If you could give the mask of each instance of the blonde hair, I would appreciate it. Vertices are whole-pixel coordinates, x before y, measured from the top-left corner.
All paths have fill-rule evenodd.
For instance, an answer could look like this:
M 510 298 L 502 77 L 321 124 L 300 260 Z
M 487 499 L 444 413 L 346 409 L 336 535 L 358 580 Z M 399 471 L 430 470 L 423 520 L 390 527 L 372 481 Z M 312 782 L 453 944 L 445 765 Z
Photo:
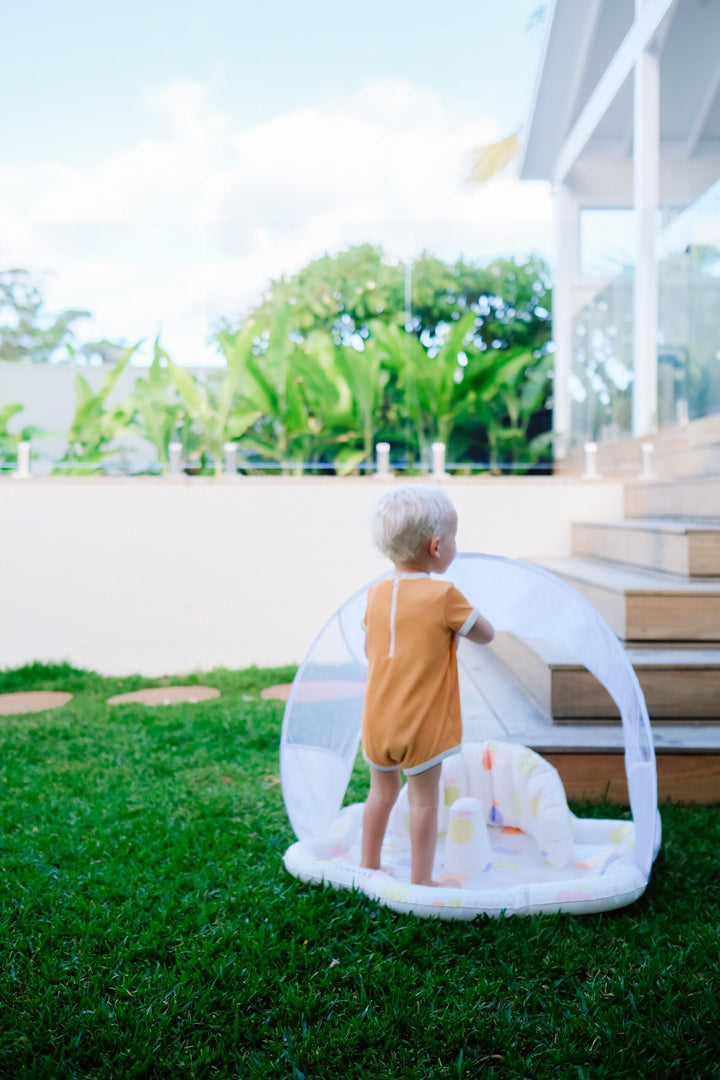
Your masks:
M 432 538 L 441 534 L 456 512 L 451 500 L 442 489 L 421 486 L 399 487 L 383 496 L 375 506 L 371 521 L 372 538 L 377 548 L 392 561 L 396 563 L 409 562 L 418 555 Z

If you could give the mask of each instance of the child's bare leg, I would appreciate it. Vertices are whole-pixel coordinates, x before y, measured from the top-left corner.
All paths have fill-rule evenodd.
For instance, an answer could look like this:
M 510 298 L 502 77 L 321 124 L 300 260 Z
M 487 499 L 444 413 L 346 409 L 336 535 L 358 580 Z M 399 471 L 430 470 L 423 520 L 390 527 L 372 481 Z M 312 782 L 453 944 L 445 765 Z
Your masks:
M 411 861 L 411 880 L 413 884 L 428 885 L 435 884 L 432 880 L 432 871 L 437 840 L 437 820 L 441 763 L 426 770 L 407 777 L 410 818 Z
M 400 777 L 399 770 L 383 771 L 370 766 L 370 790 L 365 805 L 363 819 L 361 866 L 370 869 L 380 869 L 381 850 L 389 816 L 400 790 Z

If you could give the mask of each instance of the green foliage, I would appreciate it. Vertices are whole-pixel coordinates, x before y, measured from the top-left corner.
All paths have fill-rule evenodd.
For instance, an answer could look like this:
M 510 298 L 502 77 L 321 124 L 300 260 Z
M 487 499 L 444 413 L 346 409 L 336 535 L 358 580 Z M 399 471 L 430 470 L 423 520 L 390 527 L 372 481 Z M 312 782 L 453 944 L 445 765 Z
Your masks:
M 488 346 L 525 345 L 534 349 L 542 347 L 549 339 L 550 276 L 548 265 L 536 256 L 521 262 L 511 259 L 497 259 L 483 267 L 461 259 L 449 264 L 425 252 L 411 265 L 411 331 L 431 348 L 449 325 L 471 309 L 476 311 L 476 339 Z M 248 313 L 247 320 L 253 321 L 258 333 L 268 329 L 282 312 L 288 320 L 288 332 L 299 341 L 318 329 L 330 332 L 337 343 L 350 343 L 355 335 L 367 337 L 371 322 L 406 326 L 405 293 L 405 264 L 388 261 L 379 247 L 363 245 L 313 261 L 293 276 L 272 281 L 262 302 Z
M 499 259 L 484 268 L 460 260 L 451 265 L 425 254 L 412 266 L 412 317 L 404 311 L 405 267 L 384 261 L 381 250 L 367 245 L 314 261 L 293 277 L 274 282 L 264 300 L 248 317 L 256 335 L 254 355 L 247 362 L 252 384 L 245 387 L 246 400 L 254 403 L 263 415 L 242 440 L 240 445 L 270 461 L 331 461 L 340 472 L 372 458 L 374 441 L 389 439 L 398 455 L 414 466 L 429 464 L 430 444 L 438 439 L 448 444 L 449 459 L 493 460 L 499 463 L 532 462 L 548 457 L 551 436 L 530 432 L 531 421 L 547 406 L 550 389 L 546 348 L 549 337 L 550 301 L 548 268 L 540 259 Z M 223 350 L 239 335 L 226 326 L 218 335 Z
M 330 459 L 339 473 L 353 468 L 364 459 L 372 456 L 374 430 L 383 379 L 377 354 L 369 347 L 366 355 L 359 355 L 350 347 L 337 345 L 328 331 L 316 329 L 300 342 L 289 334 L 289 308 L 279 310 L 268 330 L 254 340 L 254 346 L 249 352 L 237 346 L 243 335 L 252 333 L 253 327 L 234 333 L 223 331 L 219 342 L 227 357 L 239 352 L 244 359 L 245 378 L 236 385 L 252 426 L 239 441 L 241 450 L 272 462 L 318 462 Z
M 0 407 L 0 467 L 7 467 L 16 464 L 19 442 L 46 437 L 50 434 L 46 430 L 34 425 L 26 425 L 20 431 L 11 433 L 7 428 L 12 417 L 23 411 L 23 406 L 17 402 Z
M 167 464 L 169 442 L 181 441 L 185 461 L 200 469 L 210 457 L 220 471 L 226 442 L 236 442 L 245 472 L 266 464 L 308 463 L 346 474 L 373 460 L 376 441 L 390 441 L 394 459 L 417 469 L 429 466 L 432 441 L 445 442 L 449 461 L 492 462 L 502 465 L 548 459 L 550 436 L 531 429 L 548 404 L 549 281 L 547 267 L 540 259 L 498 259 L 483 268 L 461 260 L 448 264 L 426 253 L 412 265 L 411 313 L 405 310 L 405 266 L 387 261 L 379 248 L 365 245 L 314 261 L 293 277 L 274 282 L 262 303 L 237 327 L 223 326 L 215 337 L 226 366 L 222 373 L 200 380 L 175 362 L 156 340 L 151 364 L 125 401 L 110 407 L 109 396 L 136 347 L 123 350 L 105 341 L 77 350 L 118 358 L 98 393 L 80 373 L 76 378 L 76 407 L 63 464 L 101 468 L 118 450 L 112 441 L 123 434 L 141 433 L 155 448 L 160 464 Z M 40 298 L 34 295 L 25 304 L 37 313 Z M 14 450 L 6 434 L 6 454 Z
M 331 332 L 336 342 L 347 341 L 371 320 L 379 318 L 396 322 L 403 319 L 404 289 L 404 267 L 386 262 L 379 248 L 365 244 L 331 256 L 327 255 L 310 263 L 293 276 L 272 281 L 262 302 L 248 314 L 260 332 L 276 322 L 281 313 L 288 319 L 288 330 L 298 338 L 302 338 L 317 330 Z
M 720 983 L 720 808 L 663 805 L 663 845 L 646 893 L 634 906 L 598 915 L 555 915 L 448 923 L 395 914 L 357 893 L 305 885 L 285 874 L 281 856 L 294 838 L 283 808 L 277 757 L 283 706 L 260 698 L 261 688 L 293 677 L 292 669 L 207 672 L 181 679 L 216 686 L 223 694 L 217 700 L 152 709 L 138 705 L 106 706 L 106 697 L 152 683 L 143 677 L 107 678 L 68 667 L 38 665 L 0 673 L 0 690 L 67 689 L 76 695 L 66 707 L 44 714 L 0 717 L 0 834 L 2 838 L 0 1075 L 20 1080 L 91 1078 L 270 1080 L 391 1077 L 395 1080 L 549 1080 L 584 1077 L 596 1080 L 703 1080 L 718 1075 L 717 987 Z M 575 806 L 580 815 L 620 816 L 621 808 Z
M 57 314 L 47 312 L 42 294 L 28 272 L 22 269 L 0 270 L 0 360 L 44 362 L 55 359 L 71 346 L 74 338 L 74 323 L 80 319 L 89 317 L 91 313 L 81 310 L 67 310 Z
M 76 400 L 75 413 L 67 434 L 68 446 L 61 464 L 78 464 L 90 466 L 99 466 L 119 451 L 110 445 L 115 438 L 121 435 L 131 433 L 134 413 L 134 402 L 129 398 L 114 406 L 110 406 L 108 400 L 134 352 L 139 348 L 139 344 L 125 349 L 119 361 L 105 377 L 97 393 L 79 372 L 75 379 Z M 86 470 L 75 470 L 76 473 Z
M 133 413 L 133 425 L 155 448 L 159 463 L 168 464 L 168 448 L 171 441 L 178 439 L 182 443 L 185 458 L 196 449 L 196 441 L 192 436 L 190 419 L 183 403 L 175 391 L 167 365 L 162 363 L 164 354 L 157 340 L 154 344 L 153 360 L 146 376 L 136 378 L 129 405 Z

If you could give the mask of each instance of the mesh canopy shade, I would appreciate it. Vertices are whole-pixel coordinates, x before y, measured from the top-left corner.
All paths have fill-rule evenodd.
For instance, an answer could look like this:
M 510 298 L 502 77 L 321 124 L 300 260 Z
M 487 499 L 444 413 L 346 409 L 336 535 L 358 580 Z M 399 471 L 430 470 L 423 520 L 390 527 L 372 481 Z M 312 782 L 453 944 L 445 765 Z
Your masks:
M 620 711 L 625 745 L 625 766 L 636 835 L 635 861 L 648 879 L 656 848 L 657 810 L 657 782 L 652 734 L 644 698 L 636 676 L 620 642 L 603 618 L 581 594 L 552 574 L 529 564 L 492 555 L 464 554 L 458 556 L 442 579 L 452 581 L 498 632 L 506 632 L 529 643 L 543 643 L 563 653 L 567 660 L 585 666 L 607 690 Z M 330 827 L 340 809 L 358 751 L 367 666 L 362 623 L 370 583 L 348 599 L 329 620 L 312 645 L 297 674 L 285 710 L 281 741 L 281 772 L 283 796 L 290 821 L 299 839 L 320 835 Z M 490 648 L 462 640 L 458 652 L 464 741 L 481 741 L 488 737 L 488 726 L 501 721 L 511 699 L 515 712 L 513 741 L 522 742 L 522 711 L 526 710 L 528 727 L 539 718 L 537 703 L 517 690 L 509 673 L 493 659 Z

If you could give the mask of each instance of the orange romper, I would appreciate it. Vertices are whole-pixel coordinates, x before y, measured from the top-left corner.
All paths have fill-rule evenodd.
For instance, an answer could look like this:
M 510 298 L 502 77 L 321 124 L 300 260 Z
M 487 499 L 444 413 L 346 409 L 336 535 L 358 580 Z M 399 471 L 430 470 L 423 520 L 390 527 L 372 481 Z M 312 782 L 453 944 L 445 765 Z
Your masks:
M 390 771 L 401 766 L 407 774 L 421 772 L 461 749 L 462 727 L 456 655 L 456 634 L 466 635 L 477 619 L 478 612 L 451 582 L 432 579 L 426 573 L 397 573 L 391 578 L 382 580 L 369 590 L 364 625 L 366 629 L 369 669 L 362 720 L 362 742 L 365 761 L 377 768 Z

